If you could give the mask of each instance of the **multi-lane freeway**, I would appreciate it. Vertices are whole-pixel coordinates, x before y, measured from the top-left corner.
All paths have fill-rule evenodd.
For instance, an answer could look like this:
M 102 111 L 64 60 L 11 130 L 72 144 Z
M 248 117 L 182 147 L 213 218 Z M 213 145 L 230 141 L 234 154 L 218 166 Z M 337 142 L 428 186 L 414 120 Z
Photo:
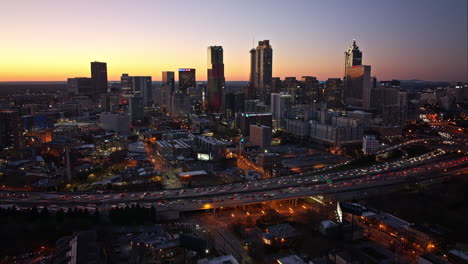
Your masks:
M 153 206 L 163 209 L 181 211 L 186 211 L 215 208 L 276 200 L 287 199 L 332 193 L 346 192 L 369 188 L 376 188 L 380 186 L 401 184 L 406 182 L 409 176 L 425 179 L 432 177 L 443 171 L 448 170 L 464 168 L 468 162 L 468 156 L 446 153 L 443 149 L 438 149 L 426 154 L 408 159 L 384 163 L 366 168 L 316 175 L 298 174 L 286 177 L 272 178 L 241 183 L 198 188 L 166 190 L 162 191 L 126 193 L 76 193 L 72 192 L 52 193 L 26 192 L 14 192 L 4 191 L 0 192 L 0 206 L 5 207 L 13 206 L 20 207 L 46 207 L 50 210 L 67 209 L 71 207 L 85 208 L 89 210 L 99 209 L 107 210 L 113 207 L 120 207 L 138 204 L 145 207 Z

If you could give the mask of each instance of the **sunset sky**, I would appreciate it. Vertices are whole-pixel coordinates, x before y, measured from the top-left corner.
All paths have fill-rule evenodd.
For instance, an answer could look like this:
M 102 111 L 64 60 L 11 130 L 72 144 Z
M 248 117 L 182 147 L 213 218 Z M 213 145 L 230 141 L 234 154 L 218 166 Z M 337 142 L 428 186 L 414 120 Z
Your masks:
M 286 1 L 260 0 L 195 0 L 189 1 L 167 0 L 136 0 L 130 1 L 108 0 L 19 0 L 4 1 L 0 5 L 0 81 L 65 81 L 67 77 L 90 76 L 90 61 L 107 61 L 109 80 L 119 80 L 122 73 L 133 75 L 152 75 L 154 80 L 161 80 L 161 71 L 175 71 L 179 68 L 197 68 L 197 80 L 206 80 L 207 47 L 211 45 L 223 45 L 226 81 L 248 80 L 249 70 L 249 49 L 260 40 L 269 39 L 273 49 L 273 75 L 281 77 L 311 75 L 323 80 L 343 76 L 344 52 L 355 38 L 363 54 L 363 64 L 372 65 L 372 72 L 379 80 L 392 79 L 421 79 L 435 81 L 468 81 L 467 0 L 416 0 L 386 1 L 290 0 Z

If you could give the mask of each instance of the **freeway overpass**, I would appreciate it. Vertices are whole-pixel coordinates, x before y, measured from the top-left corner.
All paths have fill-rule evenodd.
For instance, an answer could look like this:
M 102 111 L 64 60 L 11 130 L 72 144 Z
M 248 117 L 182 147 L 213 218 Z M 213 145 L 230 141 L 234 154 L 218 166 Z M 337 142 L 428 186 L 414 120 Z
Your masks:
M 441 149 L 409 160 L 385 163 L 367 168 L 314 176 L 300 175 L 293 177 L 281 177 L 242 183 L 201 188 L 168 190 L 156 192 L 116 193 L 24 193 L 0 192 L 0 205 L 4 207 L 13 206 L 21 207 L 46 206 L 50 210 L 68 209 L 73 207 L 80 208 L 108 210 L 113 207 L 120 207 L 138 204 L 145 207 L 155 206 L 159 211 L 190 211 L 259 203 L 277 200 L 295 199 L 311 196 L 363 191 L 390 186 L 405 184 L 410 175 L 421 181 L 443 176 L 444 170 L 453 171 L 463 171 L 468 161 L 468 156 L 447 154 Z M 331 179 L 331 183 L 324 183 L 321 179 Z

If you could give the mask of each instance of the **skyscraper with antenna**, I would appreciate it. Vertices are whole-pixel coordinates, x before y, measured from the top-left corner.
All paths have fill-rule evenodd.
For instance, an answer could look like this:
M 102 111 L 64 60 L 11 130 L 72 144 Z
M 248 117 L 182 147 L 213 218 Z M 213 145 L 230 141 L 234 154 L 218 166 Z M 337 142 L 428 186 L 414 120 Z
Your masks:
M 354 38 L 352 44 L 345 53 L 345 71 L 344 75 L 346 78 L 347 72 L 347 68 L 353 66 L 357 66 L 362 65 L 362 53 L 359 48 L 356 44 L 356 40 Z

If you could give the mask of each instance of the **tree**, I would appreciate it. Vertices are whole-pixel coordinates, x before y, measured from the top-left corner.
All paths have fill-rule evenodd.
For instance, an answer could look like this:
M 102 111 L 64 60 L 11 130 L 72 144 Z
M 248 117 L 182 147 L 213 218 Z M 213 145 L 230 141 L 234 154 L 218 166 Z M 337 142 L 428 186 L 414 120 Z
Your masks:
M 61 223 L 62 222 L 63 222 L 65 217 L 65 213 L 63 209 L 61 209 L 56 212 L 56 217 L 57 221 Z
M 44 207 L 41 212 L 40 215 L 40 216 L 42 219 L 46 219 L 49 218 L 50 214 L 47 208 L 48 207 Z
M 417 177 L 415 176 L 408 176 L 406 179 L 407 186 L 409 191 L 416 191 L 418 186 Z
M 100 216 L 98 208 L 95 208 L 94 215 L 94 221 L 97 225 L 98 222 L 99 224 Z

